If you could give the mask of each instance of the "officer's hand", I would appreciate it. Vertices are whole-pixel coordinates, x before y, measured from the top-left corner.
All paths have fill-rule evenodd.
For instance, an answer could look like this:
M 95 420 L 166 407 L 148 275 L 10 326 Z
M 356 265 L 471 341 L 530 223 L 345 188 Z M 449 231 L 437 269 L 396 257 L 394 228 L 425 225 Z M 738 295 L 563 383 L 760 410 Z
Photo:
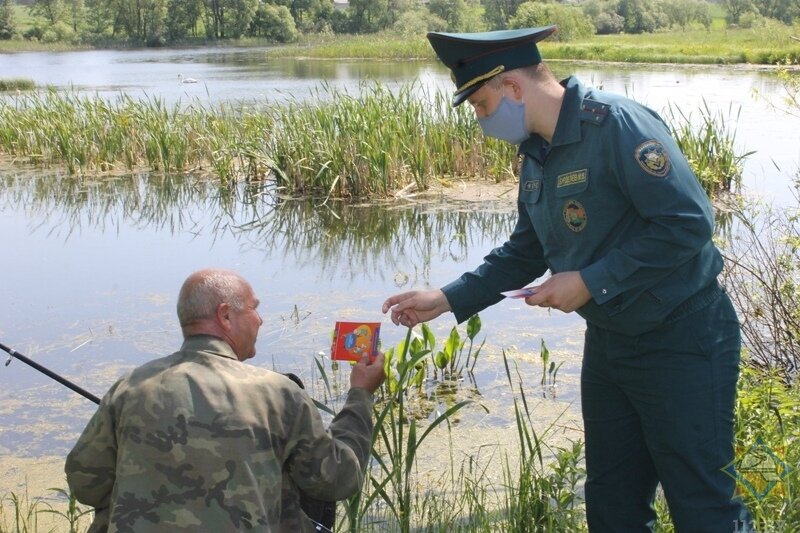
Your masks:
M 364 355 L 361 360 L 352 367 L 350 378 L 350 383 L 352 388 L 362 388 L 367 389 L 370 393 L 374 393 L 378 389 L 385 379 L 384 364 L 384 354 L 380 351 L 371 363 L 368 355 Z
M 435 318 L 443 313 L 451 310 L 450 305 L 441 289 L 433 289 L 424 291 L 412 291 L 392 296 L 384 302 L 382 309 L 384 313 L 391 310 L 391 319 L 394 324 L 412 327 L 422 322 L 426 322 Z
M 525 299 L 527 305 L 545 307 L 557 309 L 567 313 L 578 309 L 591 299 L 591 295 L 578 271 L 570 271 L 553 275 L 536 288 L 536 292 Z

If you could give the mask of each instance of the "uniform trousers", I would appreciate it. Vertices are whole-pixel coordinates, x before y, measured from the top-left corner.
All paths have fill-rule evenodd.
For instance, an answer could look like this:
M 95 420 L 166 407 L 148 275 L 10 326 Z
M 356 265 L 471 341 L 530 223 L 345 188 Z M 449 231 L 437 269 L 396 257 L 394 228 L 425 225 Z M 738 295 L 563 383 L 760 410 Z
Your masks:
M 637 336 L 629 336 L 587 325 L 581 380 L 582 409 L 585 427 L 587 476 L 586 487 L 587 522 L 591 533 L 653 531 L 656 517 L 653 505 L 657 484 L 661 483 L 677 533 L 726 533 L 748 530 L 742 526 L 751 522 L 750 515 L 739 499 L 734 497 L 735 481 L 724 469 L 733 459 L 734 406 L 739 368 L 741 340 L 738 319 L 729 298 L 715 281 L 672 311 L 659 328 Z

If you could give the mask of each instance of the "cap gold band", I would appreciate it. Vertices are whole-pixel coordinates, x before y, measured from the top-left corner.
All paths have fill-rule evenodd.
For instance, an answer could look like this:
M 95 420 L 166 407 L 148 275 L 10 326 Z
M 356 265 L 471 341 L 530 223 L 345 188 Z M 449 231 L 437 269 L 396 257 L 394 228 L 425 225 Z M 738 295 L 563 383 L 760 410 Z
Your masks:
M 478 76 L 468 81 L 461 86 L 455 91 L 454 95 L 457 95 L 462 92 L 479 83 L 489 79 L 504 71 L 506 66 L 502 65 L 499 65 L 488 73 Z M 451 70 L 451 76 L 455 82 L 455 77 Z

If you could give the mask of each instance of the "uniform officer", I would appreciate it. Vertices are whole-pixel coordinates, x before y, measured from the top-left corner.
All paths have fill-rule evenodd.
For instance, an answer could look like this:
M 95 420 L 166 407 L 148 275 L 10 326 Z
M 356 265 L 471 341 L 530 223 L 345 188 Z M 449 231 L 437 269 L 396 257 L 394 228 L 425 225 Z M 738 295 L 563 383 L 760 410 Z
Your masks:
M 656 518 L 652 505 L 658 482 L 663 488 L 678 532 L 725 532 L 750 521 L 748 512 L 734 495 L 735 481 L 722 470 L 733 460 L 733 413 L 740 352 L 740 333 L 736 313 L 716 279 L 722 267 L 721 255 L 712 242 L 714 211 L 663 120 L 652 110 L 621 96 L 587 88 L 574 76 L 559 82 L 543 62 L 536 43 L 554 32 L 555 26 L 538 28 L 461 34 L 431 33 L 427 37 L 440 59 L 449 67 L 456 85 L 453 106 L 469 101 L 485 134 L 518 145 L 522 160 L 518 194 L 518 221 L 508 240 L 486 256 L 482 265 L 441 289 L 407 292 L 390 297 L 382 306 L 396 324 L 412 326 L 451 310 L 459 322 L 504 298 L 500 292 L 524 287 L 550 270 L 551 276 L 536 286 L 526 304 L 579 313 L 587 322 L 581 382 L 587 470 L 586 494 L 587 520 L 591 532 L 632 532 L 652 530 Z
M 327 431 L 311 398 L 290 377 L 242 363 L 255 355 L 255 343 L 262 320 L 257 310 L 259 302 L 249 284 L 237 274 L 228 270 L 204 269 L 189 276 L 180 291 L 177 308 L 185 342 L 178 352 L 139 367 L 113 385 L 67 458 L 65 469 L 69 486 L 79 501 L 95 508 L 95 518 L 90 531 L 170 532 L 175 531 L 230 532 L 248 530 L 285 533 L 324 531 L 301 510 L 301 492 L 307 497 L 330 501 L 346 498 L 359 491 L 372 446 L 372 394 L 384 379 L 382 354 L 370 364 L 366 355 L 351 371 L 351 387 L 345 403 Z

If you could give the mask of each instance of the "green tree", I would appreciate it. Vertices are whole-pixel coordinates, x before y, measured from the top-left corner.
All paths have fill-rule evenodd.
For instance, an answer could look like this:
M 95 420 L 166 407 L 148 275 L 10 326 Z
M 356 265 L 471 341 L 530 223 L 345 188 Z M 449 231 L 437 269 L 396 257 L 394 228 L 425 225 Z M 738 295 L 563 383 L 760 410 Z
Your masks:
M 42 19 L 44 23 L 43 27 L 36 26 L 40 39 L 46 42 L 72 42 L 78 40 L 86 23 L 84 0 L 34 0 L 30 7 L 31 14 Z
M 626 33 L 636 34 L 653 32 L 660 27 L 667 25 L 667 19 L 658 9 L 655 3 L 651 0 L 620 0 L 618 14 L 624 18 L 624 29 Z
M 277 42 L 290 42 L 296 40 L 298 34 L 293 16 L 289 9 L 285 6 L 279 6 L 266 4 L 262 4 L 257 7 L 251 27 L 250 34 L 254 36 L 262 37 L 269 40 Z
M 757 11 L 752 0 L 722 0 L 721 4 L 727 12 L 726 21 L 730 24 L 739 24 L 742 15 L 746 13 Z
M 197 37 L 197 33 L 198 25 L 202 15 L 203 5 L 202 0 L 168 0 L 167 8 L 166 27 L 167 39 L 173 42 L 182 40 L 191 37 Z
M 780 21 L 786 24 L 791 24 L 794 19 L 800 16 L 800 0 L 755 0 L 755 5 L 761 15 L 768 18 L 772 18 Z
M 204 0 L 205 13 L 204 20 L 207 37 L 212 40 L 234 38 L 238 38 L 246 33 L 253 19 L 259 0 Z
M 349 10 L 335 10 L 331 15 L 329 22 L 333 32 L 339 34 L 348 33 L 352 33 L 352 24 Z
M 70 16 L 72 19 L 72 28 L 75 33 L 83 33 L 83 30 L 86 25 L 86 4 L 84 0 L 71 0 L 69 6 Z
M 624 28 L 624 18 L 618 13 L 619 9 L 619 3 L 615 0 L 590 0 L 582 4 L 583 11 L 593 22 L 597 34 L 617 34 L 622 32 Z
M 658 10 L 666 16 L 670 27 L 677 26 L 685 30 L 690 24 L 697 22 L 701 24 L 708 29 L 711 23 L 711 18 L 709 4 L 701 0 L 661 0 L 658 5 Z
M 702 25 L 706 30 L 710 30 L 713 19 L 711 13 L 710 4 L 704 1 L 694 1 L 694 20 Z
M 404 16 L 404 14 L 414 11 L 417 6 L 417 2 L 414 0 L 389 0 L 388 3 L 387 18 L 387 22 L 390 27 L 394 26 L 400 18 Z
M 296 28 L 306 31 L 318 29 L 329 21 L 334 8 L 333 0 L 266 0 L 266 4 L 277 6 L 282 6 L 288 8 L 292 17 Z
M 516 15 L 518 7 L 526 0 L 482 0 L 484 11 L 484 18 L 486 23 L 490 29 L 503 29 L 507 28 L 510 19 Z
M 163 46 L 167 40 L 167 27 L 166 23 L 168 10 L 168 0 L 142 0 L 143 7 L 142 14 L 143 18 L 142 23 L 139 29 L 140 33 L 137 37 L 137 41 L 143 42 L 149 46 Z
M 484 29 L 484 25 L 481 20 L 482 8 L 477 0 L 430 0 L 428 6 L 429 11 L 434 15 L 446 21 L 448 30 L 456 32 L 477 31 Z
M 85 0 L 85 13 L 83 31 L 83 39 L 90 41 L 111 36 L 113 29 L 113 20 L 114 20 L 110 3 L 106 0 Z
M 431 31 L 435 31 L 439 32 L 447 30 L 447 22 L 432 13 L 427 9 L 421 7 L 407 11 L 401 15 L 392 27 L 395 32 L 401 35 L 411 37 L 417 37 L 421 34 Z
M 593 23 L 580 7 L 574 6 L 529 1 L 519 6 L 517 13 L 509 22 L 509 28 L 520 28 L 542 26 L 554 23 L 558 26 L 558 30 L 551 39 L 566 41 L 591 36 L 595 30 Z
M 0 4 L 0 40 L 7 40 L 12 39 L 16 31 L 13 8 L 11 0 L 3 0 Z
M 32 15 L 40 17 L 44 19 L 48 25 L 53 25 L 59 22 L 65 22 L 69 19 L 68 15 L 69 11 L 65 0 L 34 0 L 30 7 L 30 11 Z
M 388 12 L 389 0 L 350 0 L 349 5 L 349 15 L 351 31 L 358 33 L 369 33 L 378 31 L 388 27 L 388 20 L 387 16 Z
M 224 22 L 227 38 L 232 38 L 236 39 L 246 34 L 255 14 L 259 0 L 227 0 L 227 8 L 225 12 Z

